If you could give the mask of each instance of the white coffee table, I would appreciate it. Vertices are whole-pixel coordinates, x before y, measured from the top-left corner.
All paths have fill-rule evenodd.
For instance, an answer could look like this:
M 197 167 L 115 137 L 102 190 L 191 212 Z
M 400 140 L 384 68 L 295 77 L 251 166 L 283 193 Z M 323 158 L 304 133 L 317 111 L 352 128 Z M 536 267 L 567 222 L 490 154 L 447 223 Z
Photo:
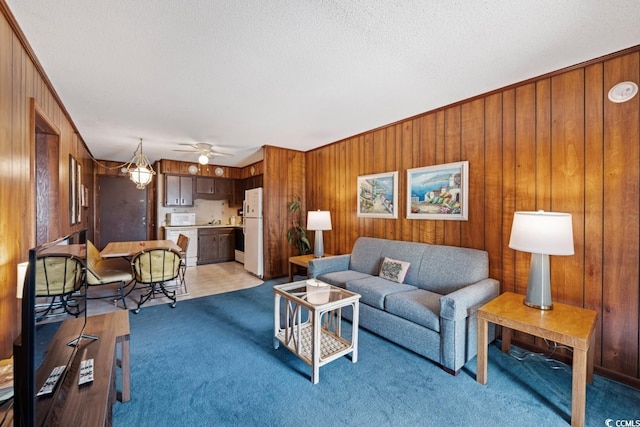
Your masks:
M 281 343 L 306 363 L 312 367 L 312 383 L 317 384 L 319 380 L 319 368 L 324 365 L 338 358 L 351 353 L 351 363 L 357 363 L 357 354 L 359 307 L 360 295 L 340 288 L 325 284 L 307 289 L 307 280 L 274 286 L 274 348 L 278 348 Z M 343 337 L 341 328 L 342 314 L 342 308 L 352 306 L 353 312 L 351 337 Z M 284 300 L 285 315 L 281 323 L 281 300 Z

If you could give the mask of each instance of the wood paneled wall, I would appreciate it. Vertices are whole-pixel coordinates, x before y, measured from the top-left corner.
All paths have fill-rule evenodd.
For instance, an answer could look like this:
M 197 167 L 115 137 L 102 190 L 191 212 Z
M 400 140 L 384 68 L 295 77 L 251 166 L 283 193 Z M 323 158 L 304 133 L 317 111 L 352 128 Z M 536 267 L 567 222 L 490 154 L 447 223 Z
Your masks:
M 640 372 L 639 266 L 640 96 L 620 105 L 607 100 L 608 90 L 619 81 L 640 81 L 640 56 L 637 48 L 564 70 L 358 135 L 306 153 L 306 208 L 331 210 L 334 230 L 324 233 L 325 251 L 336 254 L 349 253 L 358 235 L 486 249 L 490 257 L 490 276 L 501 281 L 502 290 L 525 293 L 530 254 L 513 251 L 508 246 L 513 215 L 515 210 L 539 210 L 569 212 L 573 217 L 575 256 L 551 256 L 553 300 L 593 309 L 598 312 L 596 363 L 600 370 L 639 384 Z M 452 162 L 469 160 L 469 221 L 438 221 L 406 219 L 406 169 Z M 399 170 L 399 219 L 358 218 L 356 214 L 356 176 Z M 521 333 L 517 338 L 525 345 L 544 346 Z
M 288 257 L 295 255 L 294 247 L 288 244 L 286 236 L 288 230 L 292 224 L 292 217 L 287 207 L 297 193 L 302 197 L 302 206 L 305 205 L 304 195 L 305 171 L 305 154 L 300 151 L 291 150 L 270 146 L 265 146 L 263 163 L 264 171 L 263 179 L 264 239 L 264 278 L 272 278 L 286 275 L 288 271 Z M 301 214 L 306 218 L 306 210 Z
M 306 209 L 327 209 L 332 212 L 333 230 L 324 234 L 326 252 L 349 253 L 358 235 L 479 248 L 489 251 L 491 277 L 501 280 L 502 290 L 525 292 L 529 256 L 507 248 L 513 211 L 542 209 L 572 213 L 576 254 L 568 257 L 551 257 L 554 300 L 595 309 L 599 315 L 596 344 L 596 366 L 616 376 L 638 380 L 640 376 L 639 262 L 640 96 L 624 104 L 610 103 L 605 94 L 617 81 L 640 81 L 639 48 L 619 54 L 424 114 L 305 153 L 267 146 L 264 153 L 265 223 L 265 277 L 284 276 L 293 248 L 285 241 L 291 218 L 286 205 L 299 193 Z M 82 164 L 86 182 L 92 187 L 93 163 L 73 124 L 4 3 L 0 0 L 0 159 L 3 172 L 0 182 L 0 255 L 0 357 L 11 356 L 11 344 L 18 331 L 16 289 L 16 263 L 26 260 L 28 248 L 35 242 L 34 173 L 35 107 L 59 130 L 60 180 L 59 206 L 61 210 L 59 229 L 61 236 L 80 228 L 93 229 L 92 210 L 83 211 L 83 222 L 71 228 L 68 221 L 68 154 L 74 155 Z M 406 169 L 467 159 L 470 164 L 470 212 L 468 221 L 406 220 Z M 399 170 L 399 220 L 356 218 L 356 180 L 358 175 Z M 520 340 L 535 346 L 540 344 L 523 335 Z
M 56 206 L 59 210 L 57 229 L 60 237 L 78 229 L 93 228 L 91 211 L 83 210 L 82 223 L 71 227 L 69 221 L 69 154 L 73 155 L 83 166 L 83 180 L 91 186 L 92 167 L 85 145 L 78 137 L 74 126 L 49 83 L 8 9 L 4 1 L 0 1 L 0 166 L 2 173 L 0 180 L 0 245 L 0 358 L 10 357 L 12 353 L 12 342 L 19 332 L 19 311 L 16 297 L 17 263 L 27 261 L 29 248 L 35 244 L 36 229 L 35 190 L 35 142 L 36 116 L 52 124 L 59 134 L 59 186 L 51 196 L 56 199 Z

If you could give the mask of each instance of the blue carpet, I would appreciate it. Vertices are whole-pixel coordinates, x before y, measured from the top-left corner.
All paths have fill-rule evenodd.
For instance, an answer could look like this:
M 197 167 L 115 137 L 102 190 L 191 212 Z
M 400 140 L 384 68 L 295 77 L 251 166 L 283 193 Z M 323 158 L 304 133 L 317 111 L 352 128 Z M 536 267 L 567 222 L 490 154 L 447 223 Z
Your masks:
M 179 302 L 174 310 L 165 305 L 143 308 L 138 315 L 131 314 L 131 350 L 132 400 L 126 403 L 115 403 L 112 422 L 117 426 L 373 426 L 566 426 L 570 418 L 571 369 L 556 362 L 550 363 L 536 357 L 529 357 L 521 362 L 503 353 L 493 344 L 489 350 L 488 383 L 485 387 L 475 382 L 476 360 L 471 360 L 455 378 L 428 360 L 362 329 L 359 335 L 359 359 L 354 365 L 346 356 L 320 368 L 320 382 L 314 386 L 310 381 L 310 368 L 281 345 L 276 351 L 273 346 L 273 280 L 255 288 Z M 605 426 L 605 420 L 640 420 L 640 391 L 596 375 L 593 383 L 587 386 L 587 426 Z

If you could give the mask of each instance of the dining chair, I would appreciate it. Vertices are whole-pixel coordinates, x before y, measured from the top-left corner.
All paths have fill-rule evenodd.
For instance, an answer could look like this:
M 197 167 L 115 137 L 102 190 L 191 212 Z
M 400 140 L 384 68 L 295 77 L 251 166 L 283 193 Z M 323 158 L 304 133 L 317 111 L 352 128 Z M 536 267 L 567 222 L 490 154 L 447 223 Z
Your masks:
M 152 249 L 150 250 L 144 250 L 136 254 L 132 259 L 131 264 L 136 282 L 149 285 L 149 289 L 147 293 L 140 296 L 140 300 L 134 313 L 139 313 L 141 306 L 157 293 L 160 292 L 172 301 L 170 305 L 174 309 L 176 305 L 176 294 L 175 290 L 171 291 L 165 287 L 165 282 L 178 279 L 181 262 L 181 253 L 172 249 Z
M 85 309 L 86 304 L 79 304 L 75 297 L 86 298 L 86 293 L 81 293 L 85 280 L 85 271 L 82 260 L 72 255 L 45 255 L 38 258 L 36 262 L 36 278 L 35 297 L 51 298 L 48 302 L 37 306 L 36 311 L 39 320 L 49 315 L 54 315 L 52 311 L 61 308 L 65 311 L 54 314 L 59 315 L 66 313 L 76 317 Z
M 124 288 L 133 282 L 133 277 L 131 265 L 128 261 L 123 258 L 113 258 L 105 259 L 101 258 L 98 250 L 89 239 L 87 242 L 86 274 L 87 282 L 87 292 L 93 287 L 118 283 L 118 295 L 112 295 L 92 297 L 87 296 L 88 299 L 114 298 L 114 305 L 118 300 L 122 300 L 123 308 L 127 310 Z
M 183 234 L 179 234 L 177 241 L 177 245 L 181 248 L 181 260 L 179 272 L 179 282 L 184 291 L 184 293 L 188 293 L 186 283 L 186 278 L 187 258 L 186 260 L 189 241 L 189 237 Z

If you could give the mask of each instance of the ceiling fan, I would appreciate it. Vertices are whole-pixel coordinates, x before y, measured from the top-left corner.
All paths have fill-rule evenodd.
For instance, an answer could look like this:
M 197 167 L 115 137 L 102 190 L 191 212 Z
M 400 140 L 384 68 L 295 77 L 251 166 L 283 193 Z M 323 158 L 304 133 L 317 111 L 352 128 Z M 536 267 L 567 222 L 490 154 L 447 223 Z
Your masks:
M 176 149 L 172 151 L 180 152 L 199 153 L 198 162 L 201 164 L 205 165 L 209 163 L 209 158 L 213 158 L 216 156 L 232 156 L 232 154 L 226 153 L 221 152 L 214 149 L 212 144 L 206 143 L 180 143 L 180 145 L 191 147 L 191 149 Z

